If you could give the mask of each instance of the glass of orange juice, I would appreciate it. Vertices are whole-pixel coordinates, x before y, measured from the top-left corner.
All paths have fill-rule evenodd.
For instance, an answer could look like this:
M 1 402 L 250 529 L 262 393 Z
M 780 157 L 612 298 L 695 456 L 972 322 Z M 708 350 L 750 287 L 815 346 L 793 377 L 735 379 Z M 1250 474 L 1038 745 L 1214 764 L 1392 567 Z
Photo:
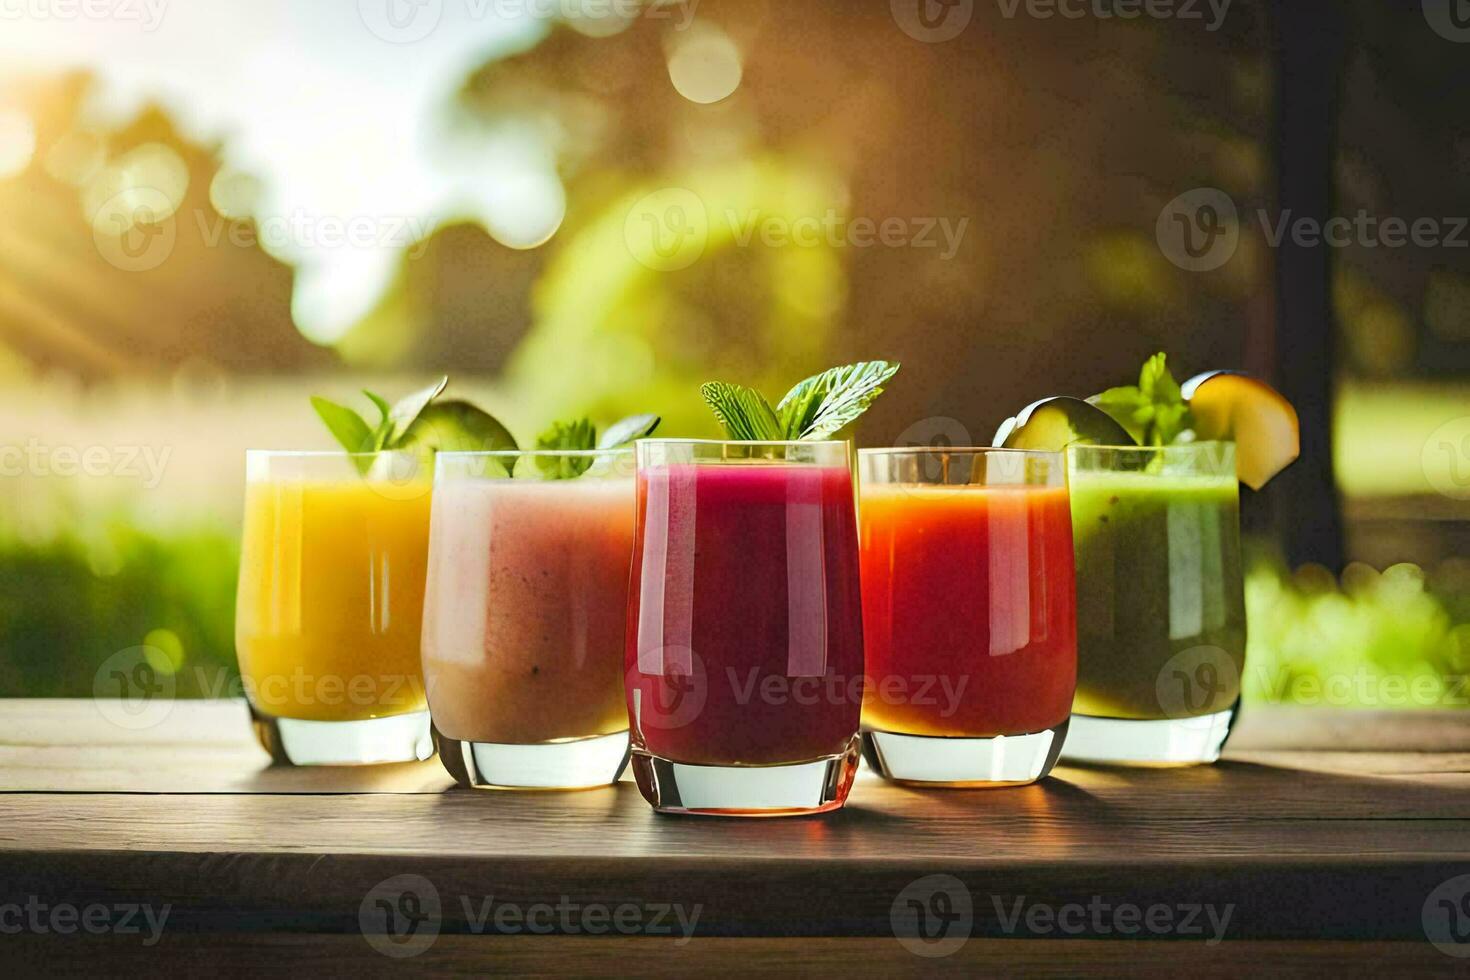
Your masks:
M 366 454 L 250 451 L 247 455 L 243 540 L 237 598 L 236 643 L 242 680 L 259 740 L 277 762 L 298 765 L 340 765 L 395 762 L 430 758 L 433 752 L 419 650 L 426 572 L 432 480 L 425 458 L 413 453 Z

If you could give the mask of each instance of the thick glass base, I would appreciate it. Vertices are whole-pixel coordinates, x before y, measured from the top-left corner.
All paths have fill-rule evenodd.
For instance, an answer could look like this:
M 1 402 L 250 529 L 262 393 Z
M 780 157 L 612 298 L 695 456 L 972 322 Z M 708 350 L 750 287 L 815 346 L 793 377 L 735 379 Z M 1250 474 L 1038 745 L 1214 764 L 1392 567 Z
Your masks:
M 429 729 L 429 712 L 423 711 L 372 719 L 349 721 L 313 721 L 279 718 L 265 715 L 252 709 L 252 719 L 257 738 L 277 764 L 301 766 L 334 766 L 379 764 L 420 761 L 430 758 L 434 751 Z
M 797 764 L 761 766 L 718 766 L 681 764 L 635 750 L 632 756 L 633 770 L 643 796 L 660 813 L 747 817 L 795 816 L 821 813 L 841 808 L 845 803 L 857 771 L 860 740 L 855 736 L 844 753 Z
M 1151 720 L 1119 719 L 1080 715 L 1072 715 L 1070 733 L 1062 752 L 1063 760 L 1103 764 L 1176 766 L 1213 763 L 1218 759 L 1237 710 L 1233 707 L 1219 713 L 1191 718 Z
M 870 767 L 882 777 L 899 783 L 978 788 L 1025 785 L 1045 777 L 1055 765 L 1067 735 L 1068 722 L 1064 720 L 1059 726 L 1034 733 L 986 738 L 936 737 L 874 731 L 863 735 L 863 754 Z
M 618 781 L 630 757 L 628 732 L 557 742 L 526 745 L 468 742 L 449 738 L 435 729 L 434 740 L 445 769 L 464 787 L 516 790 L 572 790 L 606 786 Z

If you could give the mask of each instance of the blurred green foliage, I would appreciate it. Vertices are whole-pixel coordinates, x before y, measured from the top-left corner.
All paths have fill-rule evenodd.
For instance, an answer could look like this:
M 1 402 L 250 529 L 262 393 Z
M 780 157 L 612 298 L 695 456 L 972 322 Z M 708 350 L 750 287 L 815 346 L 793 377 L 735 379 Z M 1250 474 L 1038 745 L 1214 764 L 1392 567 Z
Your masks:
M 0 534 L 0 638 L 0 696 L 91 696 L 99 667 L 114 653 L 145 645 L 154 667 L 172 672 L 179 698 L 239 693 L 233 643 L 234 589 L 239 545 L 234 531 L 209 527 L 155 535 L 116 517 L 92 530 L 67 532 L 40 544 Z M 1291 571 L 1266 550 L 1253 551 L 1246 587 L 1250 637 L 1244 685 L 1246 702 L 1385 708 L 1466 707 L 1470 700 L 1470 561 L 1452 558 L 1427 574 L 1415 565 L 1399 564 L 1380 572 L 1360 563 L 1348 566 L 1340 580 L 1316 565 Z
M 92 696 L 99 667 L 113 654 L 136 647 L 149 646 L 148 659 L 156 668 L 174 671 L 178 697 L 196 697 L 239 690 L 233 644 L 234 594 L 239 545 L 233 532 L 204 528 L 153 535 L 117 517 L 85 532 L 67 531 L 41 543 L 0 535 L 0 632 L 0 696 L 67 697 Z

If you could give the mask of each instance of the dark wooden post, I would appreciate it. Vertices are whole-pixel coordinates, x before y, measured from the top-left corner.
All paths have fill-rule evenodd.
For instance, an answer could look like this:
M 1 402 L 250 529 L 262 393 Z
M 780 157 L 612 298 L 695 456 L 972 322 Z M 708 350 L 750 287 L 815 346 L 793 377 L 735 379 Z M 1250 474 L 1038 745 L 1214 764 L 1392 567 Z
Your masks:
M 1276 379 L 1301 416 L 1302 458 L 1273 483 L 1269 491 L 1290 563 L 1317 562 L 1339 572 L 1344 560 L 1341 509 L 1333 472 L 1332 423 L 1337 330 L 1332 301 L 1333 250 L 1322 244 L 1306 248 L 1293 243 L 1289 234 L 1276 251 Z M 1276 207 L 1296 218 L 1312 218 L 1321 223 L 1333 215 L 1338 105 L 1348 32 L 1348 5 L 1338 0 L 1272 0 L 1277 90 L 1273 131 L 1276 156 Z

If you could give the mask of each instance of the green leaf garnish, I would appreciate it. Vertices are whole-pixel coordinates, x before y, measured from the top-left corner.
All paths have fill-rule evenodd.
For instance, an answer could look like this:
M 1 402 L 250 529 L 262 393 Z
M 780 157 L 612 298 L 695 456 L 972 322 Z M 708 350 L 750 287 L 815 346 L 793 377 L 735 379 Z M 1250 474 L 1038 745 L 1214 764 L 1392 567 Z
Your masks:
M 1179 385 L 1167 368 L 1166 355 L 1158 352 L 1145 363 L 1140 373 L 1138 385 L 1112 388 L 1087 400 L 1117 420 L 1140 445 L 1151 446 L 1167 445 L 1177 440 L 1180 435 L 1193 427 L 1193 419 L 1187 403 L 1183 399 Z
M 589 419 L 583 418 L 572 421 L 555 423 L 537 438 L 536 447 L 537 451 L 569 453 L 590 451 L 596 447 L 596 428 Z M 589 456 L 535 456 L 535 464 L 547 480 L 571 479 L 577 477 L 589 469 L 593 461 Z
M 598 442 L 598 448 L 604 450 L 620 448 L 652 435 L 661 423 L 660 416 L 649 414 L 642 414 L 627 417 L 615 423 L 606 430 Z
M 851 424 L 868 409 L 901 365 L 884 361 L 867 361 L 831 369 L 806 379 L 792 388 L 774 409 L 759 391 L 739 385 L 713 381 L 702 386 L 701 393 L 733 441 L 818 441 L 828 439 Z
M 721 382 L 711 382 L 703 385 L 699 391 L 724 428 L 730 439 L 737 441 L 781 441 L 785 439 L 784 430 L 773 408 L 760 392 L 745 386 Z
M 349 454 L 371 453 L 374 449 L 373 433 L 364 420 L 353 410 L 323 398 L 313 396 L 310 403 L 333 436 Z M 372 463 L 368 457 L 355 457 L 354 462 L 360 473 L 365 474 Z
M 828 370 L 801 382 L 790 390 L 776 407 L 788 439 L 821 440 L 829 438 L 861 416 L 883 391 L 883 386 L 898 372 L 900 365 L 882 361 L 867 361 Z
M 447 376 L 442 376 L 439 380 L 425 388 L 405 396 L 392 406 L 387 422 L 391 423 L 384 441 L 384 447 L 394 447 L 399 445 L 410 428 L 424 411 L 446 388 L 449 380 Z
M 386 451 L 418 451 L 429 456 L 438 451 L 497 451 L 518 449 L 514 438 L 498 420 L 472 404 L 462 401 L 435 401 L 448 384 L 445 376 L 432 385 L 405 397 L 391 407 L 383 397 L 369 390 L 363 393 L 378 410 L 379 421 L 376 427 L 371 426 L 353 410 L 323 398 L 313 397 L 310 402 L 338 443 L 351 454 L 369 454 Z M 360 474 L 367 476 L 373 462 L 372 455 L 354 456 L 354 463 Z

